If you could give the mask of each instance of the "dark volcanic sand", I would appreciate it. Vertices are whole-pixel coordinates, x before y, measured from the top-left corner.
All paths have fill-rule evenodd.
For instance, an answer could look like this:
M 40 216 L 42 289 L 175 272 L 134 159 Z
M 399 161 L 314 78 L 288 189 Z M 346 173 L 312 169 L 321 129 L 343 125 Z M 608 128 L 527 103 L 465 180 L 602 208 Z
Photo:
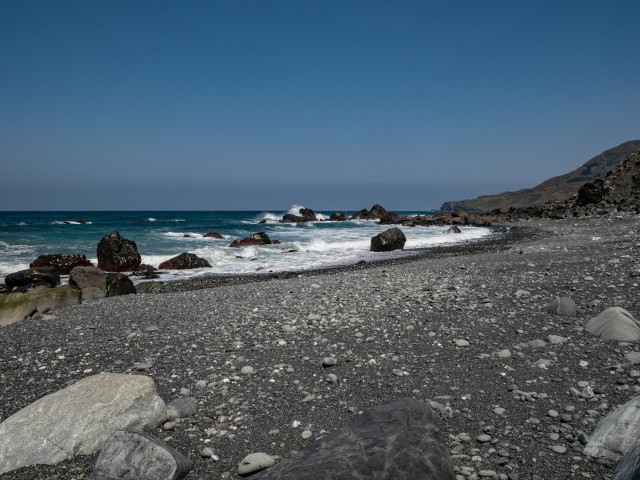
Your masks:
M 591 218 L 524 222 L 510 240 L 431 251 L 420 258 L 256 282 L 224 280 L 232 284 L 211 288 L 219 278 L 172 285 L 173 293 L 114 297 L 57 311 L 55 320 L 29 320 L 0 329 L 0 421 L 39 398 L 93 373 L 108 372 L 152 375 L 165 402 L 186 394 L 200 400 L 200 413 L 171 430 L 151 432 L 196 462 L 189 479 L 237 478 L 237 465 L 247 453 L 262 451 L 282 459 L 290 457 L 327 431 L 335 430 L 363 409 L 409 397 L 441 403 L 438 423 L 450 447 L 457 473 L 467 476 L 481 472 L 489 478 L 551 479 L 611 477 L 614 470 L 581 455 L 580 431 L 589 436 L 599 419 L 637 394 L 640 371 L 621 362 L 624 354 L 638 349 L 636 345 L 600 341 L 582 329 L 588 320 L 610 306 L 621 306 L 638 317 L 640 222 L 636 216 L 614 214 Z M 0 476 L 9 479 L 88 478 L 96 455 L 76 458 L 54 466 L 28 467 Z M 576 318 L 568 318 L 542 313 L 542 308 L 556 296 L 570 295 L 581 308 Z M 566 337 L 568 341 L 536 348 L 515 346 L 551 335 Z M 579 396 L 581 382 L 589 382 L 597 394 L 590 400 Z M 220 457 L 218 461 L 199 456 L 207 445 Z M 322 360 L 335 355 L 338 365 L 323 369 Z M 552 360 L 548 369 L 531 366 L 540 359 Z M 149 370 L 136 370 L 135 363 L 152 361 Z M 239 373 L 244 365 L 255 368 L 253 376 Z M 510 349 L 511 358 L 499 358 L 495 352 Z M 303 441 L 301 433 L 309 428 L 312 437 Z M 469 346 L 455 346 L 458 339 L 469 341 Z M 476 438 L 483 433 L 491 437 L 484 443 Z M 548 232 L 531 236 L 532 228 Z

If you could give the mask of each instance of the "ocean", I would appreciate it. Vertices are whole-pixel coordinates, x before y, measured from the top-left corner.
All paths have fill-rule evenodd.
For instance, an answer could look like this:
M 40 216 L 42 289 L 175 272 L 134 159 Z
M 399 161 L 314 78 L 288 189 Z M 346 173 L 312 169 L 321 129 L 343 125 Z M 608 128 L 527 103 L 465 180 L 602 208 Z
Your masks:
M 490 229 L 477 227 L 461 227 L 462 234 L 444 235 L 445 227 L 424 227 L 402 228 L 407 240 L 404 252 L 374 253 L 368 251 L 371 237 L 391 227 L 366 220 L 351 220 L 343 222 L 320 221 L 307 223 L 283 224 L 278 222 L 285 213 L 297 213 L 301 206 L 295 205 L 288 211 L 203 211 L 37 212 L 0 212 L 0 284 L 9 273 L 29 268 L 29 264 L 42 254 L 83 254 L 97 265 L 97 244 L 103 236 L 116 229 L 124 238 L 135 241 L 143 263 L 157 267 L 162 262 L 181 253 L 190 252 L 208 260 L 212 268 L 170 271 L 161 275 L 160 282 L 216 274 L 237 275 L 288 271 L 292 272 L 354 264 L 362 260 L 369 261 L 397 256 L 411 255 L 422 249 L 444 244 L 469 241 L 491 235 Z M 258 232 L 266 232 L 272 240 L 279 240 L 281 244 L 241 248 L 228 248 L 231 242 Z M 203 238 L 207 232 L 218 232 L 225 239 Z M 331 212 L 315 212 L 319 220 L 328 219 Z M 397 213 L 411 215 L 432 213 L 414 211 Z

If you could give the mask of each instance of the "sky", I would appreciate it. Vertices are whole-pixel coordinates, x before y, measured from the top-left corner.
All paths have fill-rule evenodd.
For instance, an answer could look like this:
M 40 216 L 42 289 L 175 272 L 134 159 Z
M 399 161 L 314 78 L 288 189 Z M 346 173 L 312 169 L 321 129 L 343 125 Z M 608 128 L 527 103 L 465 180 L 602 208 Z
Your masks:
M 295 203 L 319 210 L 358 210 L 379 203 L 392 210 L 437 210 L 443 202 L 528 187 L 570 171 L 605 150 L 640 136 L 640 37 L 637 32 L 639 1 L 393 1 L 355 0 L 130 1 L 0 0 L 0 210 L 286 210 Z

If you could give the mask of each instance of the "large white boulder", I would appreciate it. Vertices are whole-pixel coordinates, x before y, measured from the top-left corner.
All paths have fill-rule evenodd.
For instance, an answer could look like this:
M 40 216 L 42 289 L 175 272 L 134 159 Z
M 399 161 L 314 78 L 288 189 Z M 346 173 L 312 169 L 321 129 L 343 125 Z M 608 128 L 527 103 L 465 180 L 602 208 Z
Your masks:
M 86 455 L 100 451 L 108 437 L 115 431 L 121 429 L 135 429 L 142 430 L 156 428 L 166 419 L 166 407 L 164 401 L 157 395 L 154 380 L 148 376 L 102 373 L 84 379 L 64 389 L 37 400 L 0 423 L 0 474 L 31 464 L 54 464 L 77 455 Z

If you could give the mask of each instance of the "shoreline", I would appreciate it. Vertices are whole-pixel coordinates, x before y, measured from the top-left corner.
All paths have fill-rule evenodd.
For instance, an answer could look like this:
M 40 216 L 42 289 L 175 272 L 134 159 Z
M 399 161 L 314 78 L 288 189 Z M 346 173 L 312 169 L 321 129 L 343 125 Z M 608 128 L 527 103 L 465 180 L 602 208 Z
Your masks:
M 330 275 L 346 271 L 358 271 L 386 265 L 398 265 L 427 258 L 441 258 L 449 256 L 468 255 L 483 252 L 497 251 L 519 243 L 530 241 L 544 237 L 546 233 L 538 228 L 521 225 L 500 224 L 487 227 L 493 231 L 489 237 L 448 245 L 444 245 L 426 248 L 403 250 L 411 254 L 399 256 L 395 258 L 384 258 L 378 260 L 347 265 L 338 265 L 331 267 L 292 271 L 245 274 L 212 274 L 196 278 L 170 280 L 163 284 L 162 288 L 148 293 L 157 294 L 182 291 L 188 291 L 219 287 L 225 285 L 237 285 L 303 276 Z
M 635 343 L 603 341 L 587 332 L 584 324 L 608 307 L 619 306 L 640 317 L 639 261 L 640 221 L 637 215 L 615 213 L 596 217 L 526 221 L 503 225 L 515 233 L 497 242 L 479 242 L 462 254 L 451 247 L 432 249 L 422 257 L 240 284 L 223 284 L 213 288 L 196 288 L 193 284 L 159 295 L 134 295 L 110 297 L 56 311 L 53 320 L 28 320 L 2 327 L 0 360 L 3 389 L 0 393 L 0 421 L 38 399 L 90 375 L 107 372 L 150 376 L 166 404 L 181 396 L 198 399 L 197 414 L 151 433 L 194 461 L 194 468 L 187 478 L 237 478 L 237 464 L 250 452 L 266 452 L 279 462 L 297 456 L 315 439 L 349 422 L 358 411 L 410 397 L 431 404 L 458 475 L 480 475 L 499 480 L 537 476 L 544 479 L 612 478 L 614 465 L 586 457 L 580 439 L 591 435 L 598 421 L 640 392 L 637 371 L 622 358 L 639 348 Z M 55 465 L 28 466 L 0 476 L 12 480 L 62 478 L 87 479 L 97 455 L 79 456 Z M 543 308 L 557 296 L 572 297 L 580 308 L 574 318 L 545 313 Z M 584 383 L 596 393 L 588 399 L 579 395 Z M 219 460 L 200 455 L 209 446 Z M 313 435 L 309 439 L 292 423 L 297 422 Z M 336 365 L 323 367 L 324 357 L 336 358 Z M 248 365 L 255 374 L 240 373 Z

